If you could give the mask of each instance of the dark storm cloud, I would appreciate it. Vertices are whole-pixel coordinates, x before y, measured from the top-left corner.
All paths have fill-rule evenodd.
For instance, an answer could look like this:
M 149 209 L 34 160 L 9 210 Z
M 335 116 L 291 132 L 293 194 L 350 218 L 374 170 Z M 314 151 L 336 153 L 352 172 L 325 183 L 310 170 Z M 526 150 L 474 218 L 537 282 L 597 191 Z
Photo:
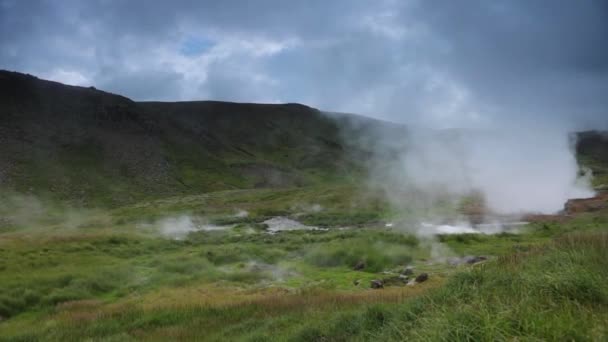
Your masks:
M 477 1 L 465 10 L 455 2 L 421 2 L 414 15 L 426 15 L 426 24 L 433 28 L 435 35 L 446 42 L 448 52 L 437 61 L 454 77 L 470 88 L 479 99 L 507 110 L 517 109 L 541 115 L 578 115 L 593 117 L 606 115 L 605 107 L 608 103 L 604 95 L 608 93 L 608 3 L 600 1 L 573 2 L 569 1 L 517 1 L 505 2 Z
M 603 1 L 341 1 L 179 1 L 169 2 L 129 1 L 30 1 L 0 0 L 0 67 L 32 73 L 70 83 L 93 85 L 138 99 L 182 100 L 207 98 L 240 101 L 297 101 L 330 110 L 355 112 L 398 121 L 444 127 L 487 125 L 506 122 L 553 121 L 566 124 L 591 125 L 604 124 L 608 115 L 608 5 Z

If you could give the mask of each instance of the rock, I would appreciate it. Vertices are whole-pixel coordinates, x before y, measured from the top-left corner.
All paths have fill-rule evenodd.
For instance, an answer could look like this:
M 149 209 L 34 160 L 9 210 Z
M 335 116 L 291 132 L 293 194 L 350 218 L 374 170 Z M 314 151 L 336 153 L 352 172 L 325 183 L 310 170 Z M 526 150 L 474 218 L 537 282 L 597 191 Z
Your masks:
M 427 273 L 422 273 L 416 277 L 415 280 L 416 283 L 421 283 L 425 281 L 429 278 Z
M 358 286 L 359 286 L 361 281 L 360 279 L 356 279 L 353 281 L 353 285 Z
M 608 207 L 608 192 L 602 192 L 597 195 L 591 198 L 581 199 L 571 199 L 567 201 L 564 207 L 565 212 L 570 215 L 588 212 L 592 212 L 602 210 Z
M 407 282 L 409 280 L 409 276 L 403 274 L 399 274 L 401 275 L 397 276 L 405 282 Z
M 372 280 L 371 283 L 371 288 L 374 289 L 379 289 L 384 288 L 384 284 L 383 284 L 382 280 Z
M 487 257 L 483 256 L 479 256 L 474 260 L 475 262 L 476 263 L 481 262 L 487 260 Z
M 487 258 L 483 256 L 466 256 L 462 258 L 462 263 L 471 264 L 479 263 L 479 262 L 487 260 Z
M 366 267 L 366 265 L 365 261 L 361 260 L 356 263 L 356 264 L 353 268 L 353 270 L 357 271 L 362 270 Z
M 414 270 L 412 266 L 409 266 L 405 267 L 405 268 L 401 274 L 407 276 L 412 275 L 414 274 Z

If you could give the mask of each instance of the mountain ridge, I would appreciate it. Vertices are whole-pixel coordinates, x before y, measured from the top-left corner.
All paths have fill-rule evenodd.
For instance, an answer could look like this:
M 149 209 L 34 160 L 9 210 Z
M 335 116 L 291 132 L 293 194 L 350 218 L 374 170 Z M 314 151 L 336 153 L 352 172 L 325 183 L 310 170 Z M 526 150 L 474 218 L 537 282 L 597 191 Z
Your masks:
M 327 179 L 346 178 L 353 172 L 361 169 L 353 159 L 346 155 L 337 122 L 316 109 L 300 104 L 255 104 L 214 101 L 162 102 L 135 102 L 125 97 L 88 87 L 70 86 L 14 72 L 0 71 L 0 144 L 0 187 L 10 191 L 55 197 L 62 200 L 72 200 L 85 205 L 94 204 L 118 205 L 148 198 L 231 189 L 262 187 L 288 187 L 315 184 Z
M 391 137 L 407 134 L 408 126 L 351 114 L 326 112 L 298 103 L 274 104 L 241 103 L 217 101 L 189 101 L 177 102 L 147 101 L 137 102 L 123 96 L 89 87 L 71 86 L 25 74 L 0 70 L 0 191 L 31 194 L 89 206 L 118 206 L 143 200 L 232 189 L 265 188 L 287 188 L 335 182 L 360 182 L 365 176 L 366 168 L 379 148 L 391 158 Z M 587 166 L 597 175 L 595 186 L 605 186 L 608 160 L 604 151 L 608 149 L 608 140 L 600 133 L 583 132 L 578 134 L 577 155 L 580 164 Z

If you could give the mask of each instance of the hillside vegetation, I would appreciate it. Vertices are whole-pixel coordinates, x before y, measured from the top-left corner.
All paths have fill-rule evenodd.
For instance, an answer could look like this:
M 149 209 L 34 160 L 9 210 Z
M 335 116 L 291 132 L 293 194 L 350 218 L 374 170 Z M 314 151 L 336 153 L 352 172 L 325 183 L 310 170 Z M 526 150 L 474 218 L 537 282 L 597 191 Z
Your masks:
M 223 102 L 137 103 L 124 97 L 89 88 L 68 86 L 17 73 L 0 71 L 0 185 L 2 189 L 71 201 L 80 205 L 116 206 L 141 200 L 230 189 L 292 187 L 351 179 L 361 174 L 365 153 L 347 148 L 335 120 L 312 108 L 297 104 L 268 105 L 227 103 Z M 374 120 L 359 118 L 366 125 L 377 124 Z
M 608 189 L 608 132 L 594 131 L 588 131 L 586 132 L 581 132 L 577 135 L 576 154 L 580 164 L 589 168 L 593 173 L 593 184 L 596 188 L 604 190 Z

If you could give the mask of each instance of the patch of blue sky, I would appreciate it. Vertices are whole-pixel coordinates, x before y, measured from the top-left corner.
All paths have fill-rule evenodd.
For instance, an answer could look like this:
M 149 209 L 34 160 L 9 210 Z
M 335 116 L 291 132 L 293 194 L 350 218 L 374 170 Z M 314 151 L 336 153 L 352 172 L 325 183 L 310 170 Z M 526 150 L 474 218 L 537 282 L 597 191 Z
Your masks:
M 203 54 L 212 48 L 215 44 L 214 42 L 208 39 L 202 37 L 188 36 L 183 41 L 181 45 L 179 50 L 182 55 L 189 56 L 197 56 Z

